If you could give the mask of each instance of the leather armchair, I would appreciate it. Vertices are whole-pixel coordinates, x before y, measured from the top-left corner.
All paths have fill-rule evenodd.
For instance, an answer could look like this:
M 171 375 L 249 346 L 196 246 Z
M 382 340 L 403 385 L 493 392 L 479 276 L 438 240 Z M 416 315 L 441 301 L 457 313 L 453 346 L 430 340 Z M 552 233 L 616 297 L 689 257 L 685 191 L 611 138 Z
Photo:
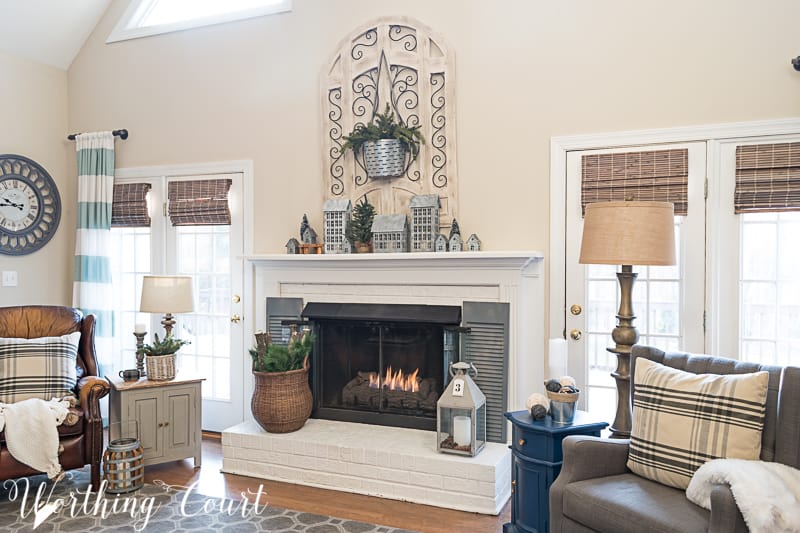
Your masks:
M 550 530 L 554 532 L 584 532 L 591 531 L 638 532 L 647 531 L 672 532 L 746 533 L 748 529 L 727 485 L 718 485 L 712 490 L 710 511 L 695 505 L 686 498 L 684 491 L 649 480 L 632 473 L 627 467 L 629 439 L 605 439 L 590 437 L 567 437 L 563 442 L 563 464 L 561 472 L 550 488 Z M 643 357 L 687 372 L 718 374 L 748 373 L 764 370 L 770 373 L 767 397 L 766 415 L 762 436 L 761 460 L 774 461 L 800 468 L 800 367 L 765 366 L 722 358 L 682 353 L 666 353 L 658 349 L 634 345 L 631 356 L 632 374 L 634 375 L 636 358 Z
M 21 306 L 16 307 L 0 307 L 0 337 L 11 338 L 36 338 L 50 336 L 60 336 L 77 331 L 81 332 L 77 361 L 78 382 L 74 392 L 79 399 L 79 404 L 71 409 L 67 418 L 58 428 L 60 442 L 59 461 L 65 470 L 79 468 L 87 464 L 91 465 L 91 480 L 93 488 L 98 489 L 100 482 L 100 464 L 104 447 L 102 423 L 99 400 L 109 393 L 109 383 L 99 375 L 94 343 L 95 319 L 94 315 L 83 316 L 82 312 L 71 307 L 51 306 Z M 40 473 L 15 460 L 6 449 L 4 432 L 0 432 L 0 480 L 16 478 Z

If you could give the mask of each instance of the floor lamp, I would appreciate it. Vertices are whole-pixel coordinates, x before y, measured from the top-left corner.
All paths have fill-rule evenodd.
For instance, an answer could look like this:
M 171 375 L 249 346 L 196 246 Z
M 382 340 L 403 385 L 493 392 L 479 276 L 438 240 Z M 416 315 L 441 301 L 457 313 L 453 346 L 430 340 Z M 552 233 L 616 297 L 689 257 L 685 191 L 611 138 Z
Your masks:
M 631 432 L 632 420 L 630 390 L 630 348 L 638 342 L 639 334 L 633 323 L 635 317 L 632 306 L 632 289 L 637 276 L 632 270 L 632 265 L 675 265 L 675 250 L 673 203 L 664 202 L 623 201 L 590 203 L 586 206 L 579 264 L 599 264 L 622 265 L 621 271 L 617 273 L 620 289 L 620 305 L 616 317 L 618 322 L 611 335 L 615 345 L 606 349 L 617 356 L 617 369 L 611 375 L 616 380 L 618 399 L 615 420 L 610 428 L 613 438 L 628 438 Z

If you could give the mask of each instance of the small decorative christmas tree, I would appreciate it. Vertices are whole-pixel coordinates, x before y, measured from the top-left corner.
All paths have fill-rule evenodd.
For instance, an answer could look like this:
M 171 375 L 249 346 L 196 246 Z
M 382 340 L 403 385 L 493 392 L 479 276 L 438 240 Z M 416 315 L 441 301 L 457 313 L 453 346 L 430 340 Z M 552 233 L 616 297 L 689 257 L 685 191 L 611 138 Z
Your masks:
M 346 231 L 346 236 L 349 241 L 357 246 L 357 243 L 368 244 L 372 238 L 372 226 L 375 213 L 375 209 L 373 205 L 369 203 L 365 195 L 361 202 L 356 204 L 353 209 L 351 222 Z

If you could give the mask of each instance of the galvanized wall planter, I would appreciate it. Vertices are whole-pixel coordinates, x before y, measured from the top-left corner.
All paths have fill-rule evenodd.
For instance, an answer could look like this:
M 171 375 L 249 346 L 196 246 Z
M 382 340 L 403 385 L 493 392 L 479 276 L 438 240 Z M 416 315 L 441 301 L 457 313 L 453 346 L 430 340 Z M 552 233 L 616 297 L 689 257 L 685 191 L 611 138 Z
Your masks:
M 406 149 L 402 142 L 396 139 L 381 139 L 377 141 L 366 143 L 364 147 L 364 160 L 367 173 L 370 178 L 376 178 L 397 177 L 402 175 L 405 169 L 406 163 Z

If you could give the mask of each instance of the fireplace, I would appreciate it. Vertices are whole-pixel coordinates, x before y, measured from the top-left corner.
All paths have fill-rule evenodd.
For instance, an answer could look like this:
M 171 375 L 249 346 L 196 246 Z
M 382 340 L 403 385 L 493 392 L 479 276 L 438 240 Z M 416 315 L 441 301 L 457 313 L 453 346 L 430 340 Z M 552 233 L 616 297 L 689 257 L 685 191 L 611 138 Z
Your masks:
M 314 402 L 313 417 L 335 420 L 432 430 L 436 428 L 436 404 L 447 383 L 447 371 L 451 362 L 457 361 L 462 308 L 455 306 L 342 303 L 324 303 L 312 302 L 307 304 L 302 314 L 303 319 L 310 321 L 317 337 L 312 364 L 312 379 Z

